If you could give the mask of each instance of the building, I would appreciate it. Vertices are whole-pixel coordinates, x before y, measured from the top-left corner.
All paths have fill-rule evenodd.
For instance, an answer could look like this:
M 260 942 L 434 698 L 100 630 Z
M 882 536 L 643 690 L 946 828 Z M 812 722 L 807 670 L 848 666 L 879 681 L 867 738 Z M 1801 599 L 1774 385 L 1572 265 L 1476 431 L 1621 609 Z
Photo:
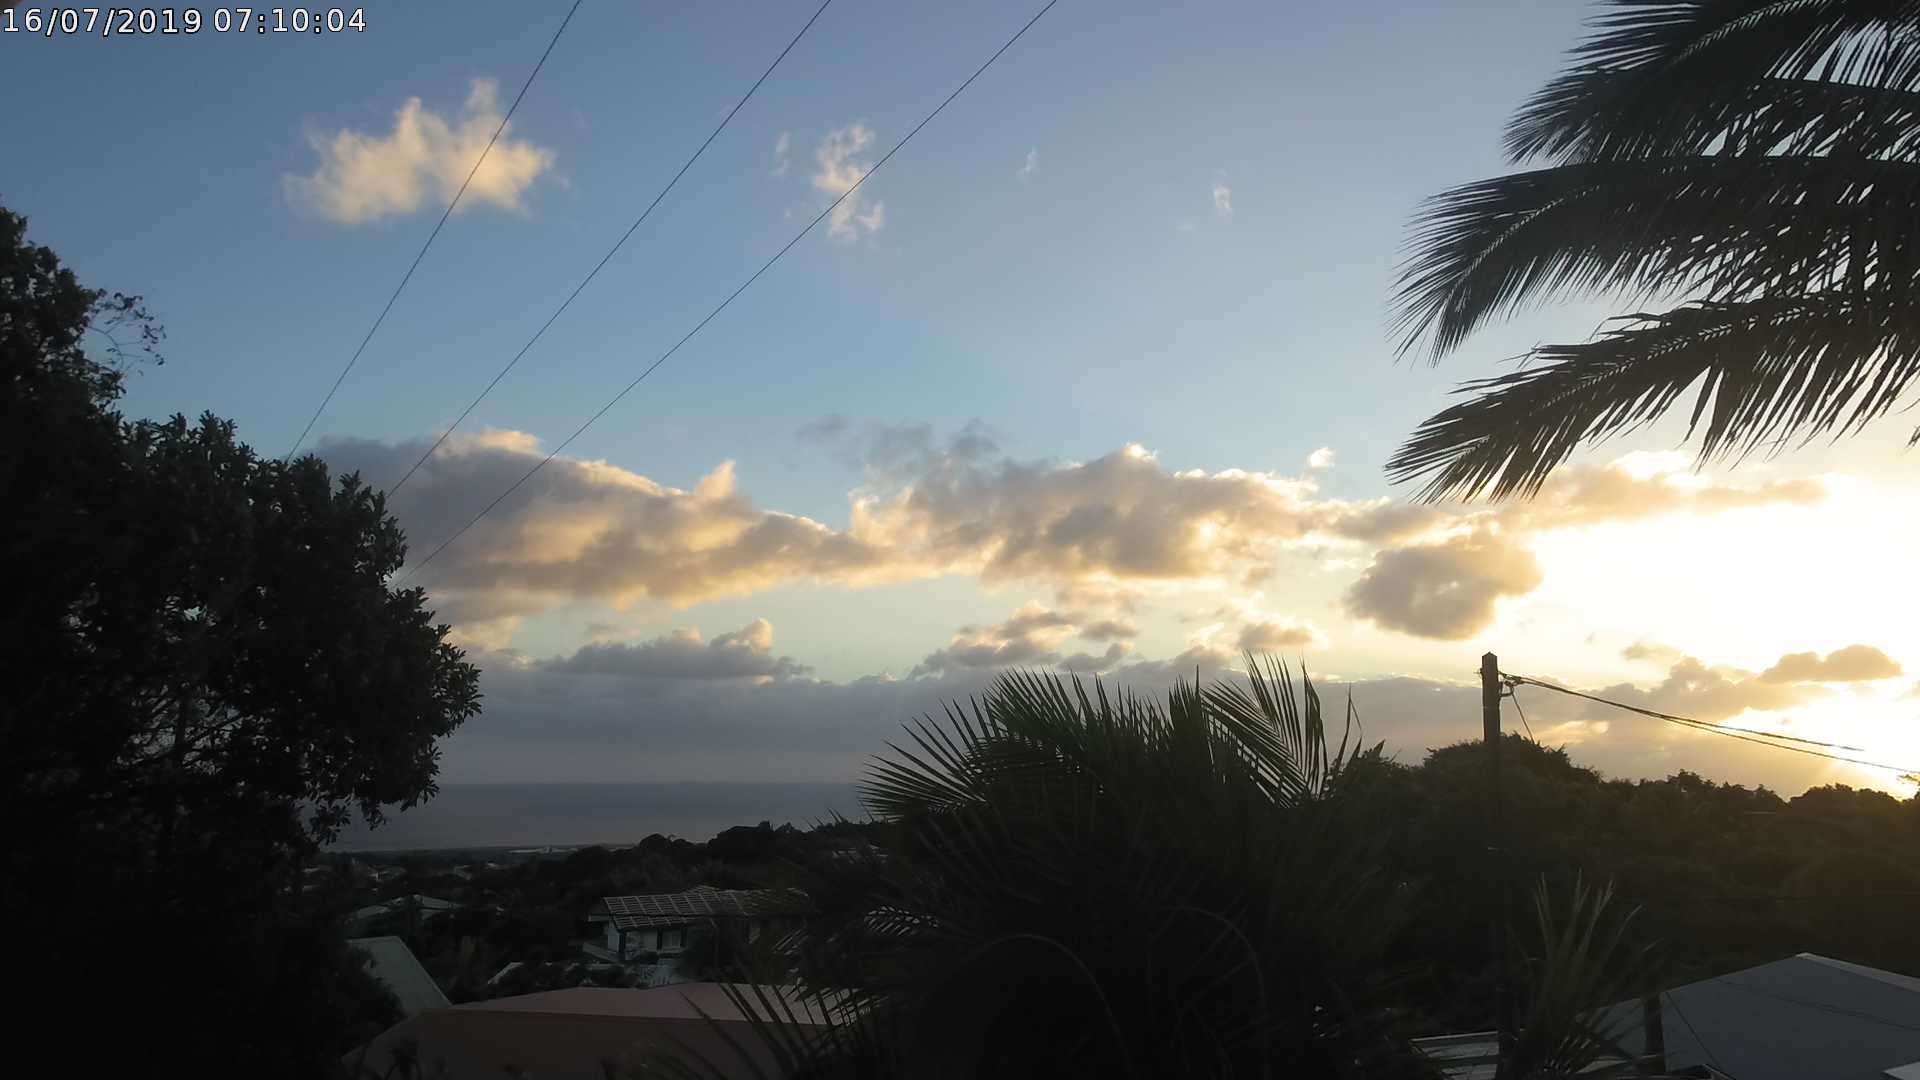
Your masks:
M 510 1067 L 540 1080 L 603 1080 L 608 1075 L 623 1075 L 647 1050 L 686 1047 L 714 1062 L 737 1063 L 744 1052 L 753 1065 L 740 1064 L 741 1076 L 778 1076 L 781 1072 L 748 1018 L 813 1028 L 825 1023 L 824 1018 L 798 998 L 778 990 L 767 990 L 773 1009 L 762 1007 L 751 988 L 741 988 L 749 1009 L 742 1011 L 720 983 L 688 983 L 660 989 L 571 988 L 426 1011 L 404 1020 L 346 1059 L 350 1068 L 358 1062 L 381 1076 L 392 1062 L 394 1049 L 413 1043 L 425 1076 L 443 1075 L 448 1080 L 502 1077 Z
M 413 919 L 424 919 L 443 912 L 457 910 L 463 906 L 443 899 L 417 894 L 411 894 L 372 904 L 354 911 L 348 918 L 348 933 L 359 934 L 389 916 L 406 915 Z
M 1803 952 L 1778 961 L 1672 988 L 1659 995 L 1660 1010 L 1656 1024 L 1650 1004 L 1627 1001 L 1601 1012 L 1601 1026 L 1619 1033 L 1614 1064 L 1663 1060 L 1669 1074 L 1744 1080 L 1920 1080 L 1920 979 Z M 1449 1080 L 1484 1080 L 1493 1076 L 1498 1042 L 1491 1031 L 1414 1040 Z
M 437 984 L 401 938 L 390 936 L 349 939 L 348 945 L 364 952 L 370 957 L 369 972 L 388 987 L 398 999 L 404 1017 L 410 1017 L 427 1010 L 449 1008 L 449 1002 Z
M 1673 988 L 1661 996 L 1666 1060 L 1670 1069 L 1700 1067 L 1741 1080 L 1904 1080 L 1920 1076 L 1920 979 L 1803 952 L 1778 961 Z M 1632 1054 L 1645 1053 L 1645 1025 L 1628 1025 L 1621 1046 Z M 1617 1005 L 1613 1010 L 1638 1010 L 1638 1005 Z
M 784 933 L 797 928 L 808 907 L 805 895 L 795 890 L 724 890 L 703 886 L 679 893 L 603 897 L 605 936 L 604 952 L 592 949 L 593 953 L 624 961 L 647 953 L 670 958 L 687 948 L 690 933 L 698 927 L 730 925 L 740 928 L 746 941 L 752 941 L 767 933 Z

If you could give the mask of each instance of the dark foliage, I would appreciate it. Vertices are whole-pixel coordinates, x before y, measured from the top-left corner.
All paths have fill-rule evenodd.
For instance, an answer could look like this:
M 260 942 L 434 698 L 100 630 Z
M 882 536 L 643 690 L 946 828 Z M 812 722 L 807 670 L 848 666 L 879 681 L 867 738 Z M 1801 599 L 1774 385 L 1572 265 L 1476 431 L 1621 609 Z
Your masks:
M 311 458 L 285 464 L 257 457 L 222 419 L 127 421 L 114 410 L 126 362 L 152 353 L 160 338 L 137 299 L 84 290 L 50 251 L 27 243 L 24 220 L 0 209 L 0 501 L 10 516 L 0 574 L 0 655 L 6 658 L 6 693 L 0 697 L 0 810 L 10 840 L 0 881 L 17 966 L 31 976 L 8 981 L 13 1064 L 31 1074 L 58 1060 L 66 1076 L 150 1063 L 154 1046 L 176 1047 L 176 1066 L 288 1076 L 315 1075 L 356 1031 L 349 1018 L 372 986 L 331 927 L 334 912 L 297 900 L 296 872 L 352 808 L 377 819 L 384 804 L 409 805 L 432 794 L 437 742 L 477 709 L 476 673 L 433 623 L 421 592 L 388 589 L 405 544 L 380 495 Z M 116 1010 L 114 1037 L 101 1038 L 97 974 L 132 967 L 151 973 L 137 1009 Z M 90 332 L 104 344 L 106 364 L 86 352 Z
M 1530 494 L 1581 445 L 1655 421 L 1692 395 L 1689 424 L 1703 459 L 1745 454 L 1823 435 L 1844 436 L 1890 413 L 1920 375 L 1919 249 L 1914 242 L 1920 206 L 1920 5 L 1908 0 L 1608 0 L 1592 37 L 1575 51 L 1570 66 L 1523 107 L 1508 132 L 1514 162 L 1543 161 L 1543 167 L 1457 187 L 1434 198 L 1419 217 L 1396 297 L 1403 351 L 1427 341 L 1438 359 L 1491 320 L 1532 301 L 1593 293 L 1675 308 L 1631 311 L 1591 341 L 1542 345 L 1519 372 L 1466 384 L 1467 399 L 1428 419 L 1388 464 L 1396 479 L 1426 478 L 1427 497 Z

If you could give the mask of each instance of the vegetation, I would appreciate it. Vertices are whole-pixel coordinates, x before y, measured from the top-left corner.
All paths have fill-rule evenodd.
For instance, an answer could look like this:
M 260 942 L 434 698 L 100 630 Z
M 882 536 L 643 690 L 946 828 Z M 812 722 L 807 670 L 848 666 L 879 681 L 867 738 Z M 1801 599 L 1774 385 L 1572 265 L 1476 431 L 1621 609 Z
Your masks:
M 1250 683 L 1178 688 L 1164 706 L 1039 676 L 1007 676 L 973 709 L 913 729 L 911 743 L 873 766 L 869 805 L 897 830 L 876 858 L 830 865 L 807 882 L 821 913 L 800 950 L 797 975 L 809 992 L 799 1004 L 747 989 L 738 1002 L 775 1019 L 758 1025 L 762 1039 L 800 1076 L 1147 1075 L 1429 1075 L 1409 1036 L 1494 1027 L 1494 953 L 1489 944 L 1500 881 L 1535 882 L 1532 905 L 1511 928 L 1520 1001 L 1509 1077 L 1571 1077 L 1604 1059 L 1621 1034 L 1593 1010 L 1666 987 L 1808 950 L 1898 970 L 1920 970 L 1920 941 L 1907 914 L 1920 894 L 1920 800 L 1828 786 L 1791 799 L 1682 773 L 1662 781 L 1611 781 L 1517 735 L 1505 742 L 1509 868 L 1493 865 L 1485 816 L 1485 746 L 1461 742 L 1406 766 L 1344 738 L 1330 750 L 1312 684 L 1256 664 Z M 647 1075 L 715 1077 L 731 1066 L 685 1053 L 650 1063 Z
M 1427 342 L 1438 359 L 1491 319 L 1532 300 L 1589 292 L 1626 296 L 1635 304 L 1684 297 L 1680 306 L 1625 315 L 1592 341 L 1538 347 L 1520 371 L 1467 384 L 1470 397 L 1427 420 L 1388 465 L 1396 479 L 1426 477 L 1428 497 L 1529 494 L 1582 444 L 1653 421 L 1697 386 L 1688 424 L 1703 458 L 1742 455 L 1795 438 L 1849 434 L 1887 413 L 1920 375 L 1920 325 L 1912 297 L 1920 274 L 1920 249 L 1913 244 L 1920 192 L 1910 181 L 1920 130 L 1920 12 L 1914 4 L 1837 0 L 1784 4 L 1734 0 L 1612 0 L 1593 37 L 1574 52 L 1571 65 L 1517 112 L 1505 139 L 1511 160 L 1543 167 L 1462 186 L 1437 196 L 1420 218 L 1396 299 L 1404 352 Z
M 0 209 L 0 498 L 10 511 L 6 558 L 0 560 L 0 652 L 8 657 L 9 686 L 0 700 L 0 813 L 13 837 L 0 872 L 0 904 L 10 917 L 16 966 L 34 978 L 10 980 L 6 1001 L 15 1067 L 30 1073 L 145 1072 L 153 1045 L 169 1046 L 182 1067 L 314 1076 L 358 1034 L 354 1015 L 384 999 L 340 937 L 329 912 L 300 898 L 294 878 L 352 808 L 378 821 L 383 804 L 411 805 L 433 793 L 437 742 L 477 710 L 477 673 L 445 639 L 418 590 L 390 590 L 405 544 L 380 495 L 312 458 L 286 463 L 258 458 L 222 419 L 127 421 L 114 410 L 128 365 L 155 358 L 160 336 L 137 299 L 85 290 L 49 250 L 27 243 L 24 219 Z M 172 974 L 174 985 L 115 1015 L 115 1038 L 99 1038 L 99 1015 L 75 1004 L 97 990 L 97 974 L 129 963 Z M 101 343 L 102 360 L 86 351 L 89 333 Z

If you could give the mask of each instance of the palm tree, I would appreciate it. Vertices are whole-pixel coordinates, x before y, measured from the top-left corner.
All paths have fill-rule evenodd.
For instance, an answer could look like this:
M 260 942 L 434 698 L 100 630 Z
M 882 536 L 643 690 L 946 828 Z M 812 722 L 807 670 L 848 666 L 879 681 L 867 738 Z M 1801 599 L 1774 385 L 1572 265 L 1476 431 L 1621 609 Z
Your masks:
M 754 971 L 728 994 L 754 1031 L 743 1040 L 713 1025 L 724 1051 L 717 1060 L 684 1043 L 653 1048 L 631 1076 L 699 1080 L 738 1076 L 791 1080 L 1062 1076 L 1437 1077 L 1436 1069 L 1400 1037 L 1391 1003 L 1399 989 L 1384 949 L 1419 901 L 1385 870 L 1386 803 L 1374 799 L 1382 747 L 1361 747 L 1351 701 L 1338 745 L 1330 745 L 1319 695 L 1303 673 L 1249 657 L 1247 680 L 1176 686 L 1164 704 L 1055 677 L 1008 673 L 975 706 L 909 728 L 909 742 L 871 764 L 864 795 L 870 809 L 904 834 L 891 853 L 808 882 L 817 917 L 800 946 L 800 976 Z M 1613 1051 L 1624 1017 L 1599 1007 L 1637 994 L 1645 971 L 1625 947 L 1627 921 L 1608 914 L 1608 892 L 1575 884 L 1565 904 L 1536 888 L 1533 926 L 1514 935 L 1524 965 L 1523 1026 L 1500 1075 L 1530 1080 L 1639 1074 Z
M 1539 347 L 1522 370 L 1465 384 L 1467 399 L 1426 420 L 1388 464 L 1396 481 L 1424 478 L 1426 498 L 1529 495 L 1582 444 L 1655 421 L 1693 390 L 1688 433 L 1703 460 L 1775 450 L 1790 439 L 1848 435 L 1893 409 L 1920 369 L 1920 3 L 1915 0 L 1611 0 L 1569 67 L 1518 112 L 1505 138 L 1511 160 L 1541 167 L 1458 187 L 1433 198 L 1419 216 L 1395 300 L 1402 355 L 1425 345 L 1437 361 L 1491 319 L 1530 301 L 1594 292 L 1677 305 L 1625 315 L 1590 341 Z
M 909 728 L 910 739 L 872 765 L 864 796 L 875 816 L 902 824 L 900 851 L 865 868 L 847 906 L 815 896 L 830 918 L 815 925 L 804 968 L 816 1009 L 842 1021 L 828 1033 L 790 1039 L 791 1076 L 1425 1076 L 1424 1066 L 1392 1032 L 1381 953 L 1404 913 L 1404 900 L 1384 873 L 1368 799 L 1341 792 L 1349 767 L 1381 752 L 1356 746 L 1353 729 L 1331 746 L 1314 687 L 1278 664 L 1252 664 L 1249 682 L 1179 686 L 1161 703 L 1047 675 L 1007 674 L 972 708 Z M 684 1062 L 656 1067 L 663 1075 L 723 1075 Z

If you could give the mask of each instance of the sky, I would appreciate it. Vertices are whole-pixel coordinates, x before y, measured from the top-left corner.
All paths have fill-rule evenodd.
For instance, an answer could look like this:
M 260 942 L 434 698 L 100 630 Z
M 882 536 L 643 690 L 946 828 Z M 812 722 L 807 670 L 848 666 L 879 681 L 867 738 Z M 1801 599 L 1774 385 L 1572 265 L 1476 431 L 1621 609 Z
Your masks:
M 1437 366 L 1395 353 L 1388 303 L 1410 218 L 1426 195 L 1504 170 L 1501 125 L 1581 36 L 1585 1 L 1289 5 L 1062 1 L 957 100 L 679 351 L 415 577 L 484 674 L 485 711 L 445 743 L 442 782 L 674 780 L 846 781 L 908 721 L 976 692 L 1009 666 L 1071 671 L 1146 690 L 1235 670 L 1247 649 L 1302 663 L 1403 760 L 1478 733 L 1478 656 L 1495 650 L 1505 669 L 1667 712 L 1848 744 L 1873 761 L 1920 765 L 1920 640 L 1909 544 L 1920 514 L 1902 416 L 1848 442 L 1698 469 L 1673 422 L 1591 449 L 1527 503 L 1424 506 L 1382 474 L 1392 450 L 1464 380 L 1494 373 L 1535 343 L 1584 339 L 1635 298 L 1563 297 L 1484 330 Z M 142 295 L 167 328 L 166 365 L 138 371 L 123 405 L 130 415 L 221 414 L 263 455 L 286 454 L 395 287 L 565 14 L 564 4 L 369 5 L 364 33 L 0 41 L 13 96 L 0 196 L 91 285 Z M 567 297 L 812 14 L 816 2 L 633 4 L 586 0 L 386 321 L 303 447 L 386 488 L 395 484 Z M 390 502 L 419 556 L 431 552 L 639 375 L 855 181 L 1035 13 L 1039 4 L 835 1 L 595 280 Z M 1832 781 L 1912 792 L 1895 773 L 1751 747 L 1533 688 L 1519 693 L 1531 732 L 1614 776 L 1660 776 L 1679 768 L 1789 791 Z

